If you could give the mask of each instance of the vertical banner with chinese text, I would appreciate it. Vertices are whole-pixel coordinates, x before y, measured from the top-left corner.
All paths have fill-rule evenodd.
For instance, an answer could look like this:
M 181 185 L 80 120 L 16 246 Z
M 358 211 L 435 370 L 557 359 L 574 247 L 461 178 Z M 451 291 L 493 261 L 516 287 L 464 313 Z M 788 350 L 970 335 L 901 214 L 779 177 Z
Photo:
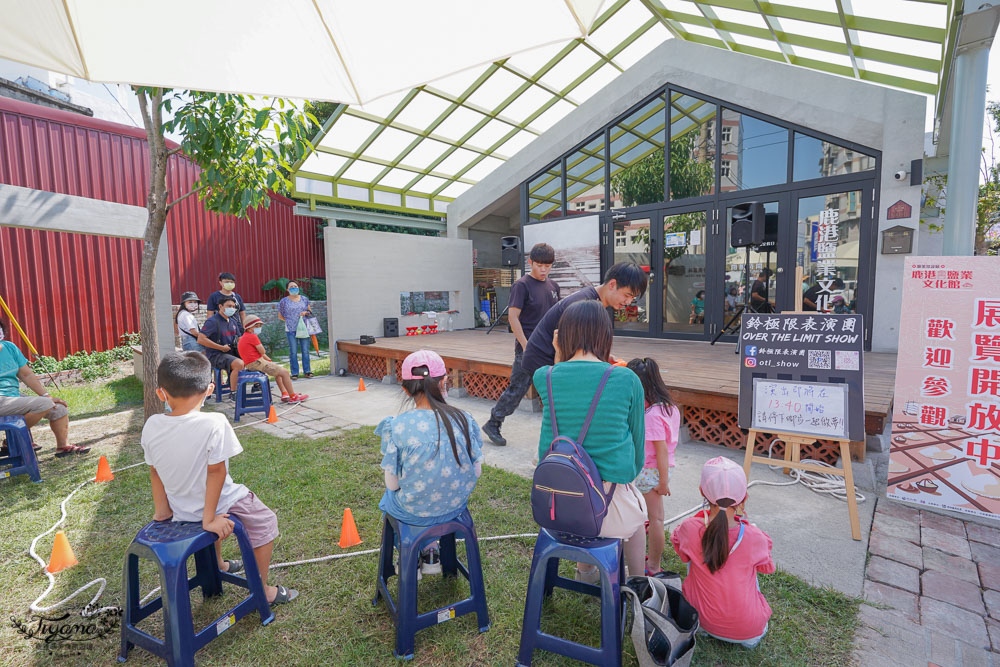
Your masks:
M 905 264 L 887 494 L 893 499 L 1000 519 L 1000 260 L 992 257 L 908 257 Z

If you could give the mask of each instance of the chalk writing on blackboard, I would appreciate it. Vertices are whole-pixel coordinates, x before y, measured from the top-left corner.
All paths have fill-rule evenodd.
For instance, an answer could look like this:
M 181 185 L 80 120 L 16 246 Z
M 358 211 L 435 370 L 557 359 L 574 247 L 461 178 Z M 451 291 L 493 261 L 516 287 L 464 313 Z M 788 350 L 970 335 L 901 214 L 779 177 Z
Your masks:
M 847 409 L 847 385 L 755 378 L 753 384 L 753 411 L 752 428 L 766 432 L 780 431 L 832 438 L 848 438 Z

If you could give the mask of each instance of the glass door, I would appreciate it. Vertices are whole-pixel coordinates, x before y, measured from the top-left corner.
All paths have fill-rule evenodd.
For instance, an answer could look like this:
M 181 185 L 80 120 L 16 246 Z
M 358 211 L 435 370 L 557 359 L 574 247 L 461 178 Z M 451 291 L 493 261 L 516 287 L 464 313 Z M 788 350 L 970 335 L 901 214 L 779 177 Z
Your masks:
M 610 245 L 610 265 L 622 262 L 632 262 L 642 267 L 649 277 L 649 285 L 645 294 L 629 306 L 614 312 L 614 327 L 616 332 L 628 332 L 639 334 L 651 332 L 651 324 L 654 320 L 652 310 L 657 305 L 654 298 L 655 271 L 651 263 L 654 230 L 650 222 L 658 217 L 654 213 L 634 216 L 618 214 L 616 219 L 612 219 Z
M 714 331 L 725 329 L 723 340 L 734 341 L 740 324 L 738 315 L 745 308 L 746 312 L 769 313 L 792 309 L 795 299 L 790 300 L 788 276 L 794 274 L 794 268 L 789 270 L 790 263 L 794 261 L 791 249 L 793 241 L 792 230 L 788 217 L 789 206 L 787 194 L 761 196 L 755 200 L 764 204 L 764 241 L 758 246 L 733 248 L 731 244 L 731 218 L 733 206 L 748 200 L 728 200 L 721 203 L 719 211 L 720 229 L 716 236 L 720 241 L 718 274 L 722 280 L 722 297 L 712 314 L 720 324 Z
M 658 231 L 662 232 L 663 261 L 657 293 L 661 295 L 661 315 L 658 334 L 669 334 L 673 337 L 703 338 L 709 333 L 712 320 L 707 316 L 721 299 L 718 290 L 712 289 L 709 267 L 709 249 L 711 244 L 712 212 L 705 207 L 691 210 L 668 209 L 658 214 Z

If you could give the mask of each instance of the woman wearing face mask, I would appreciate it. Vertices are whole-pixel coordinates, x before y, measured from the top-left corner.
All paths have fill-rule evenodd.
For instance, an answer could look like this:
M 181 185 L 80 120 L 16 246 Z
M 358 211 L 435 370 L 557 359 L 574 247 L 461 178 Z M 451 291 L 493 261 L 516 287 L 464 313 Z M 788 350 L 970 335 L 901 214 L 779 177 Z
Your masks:
M 311 372 L 308 342 L 309 338 L 301 318 L 312 316 L 309 299 L 300 293 L 300 288 L 296 282 L 290 281 L 287 285 L 288 296 L 281 299 L 278 305 L 278 316 L 285 324 L 285 329 L 289 347 L 291 374 L 291 379 L 298 379 L 299 369 L 298 353 L 301 352 L 303 369 L 305 378 L 314 377 Z
M 180 334 L 181 346 L 183 350 L 200 352 L 204 354 L 205 348 L 198 341 L 198 334 L 199 326 L 195 316 L 199 308 L 201 302 L 196 293 L 192 291 L 182 293 L 180 307 L 175 318 L 175 323 Z

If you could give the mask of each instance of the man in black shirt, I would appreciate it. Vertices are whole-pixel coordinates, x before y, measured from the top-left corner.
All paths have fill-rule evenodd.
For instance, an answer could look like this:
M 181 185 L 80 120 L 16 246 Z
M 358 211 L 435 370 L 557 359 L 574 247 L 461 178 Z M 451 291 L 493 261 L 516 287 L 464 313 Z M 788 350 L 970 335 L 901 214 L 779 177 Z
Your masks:
M 538 368 L 555 363 L 555 350 L 553 339 L 560 318 L 567 307 L 578 301 L 589 299 L 600 301 L 604 307 L 618 311 L 644 295 L 648 282 L 647 274 L 638 265 L 630 263 L 620 263 L 614 265 L 606 272 L 603 283 L 597 287 L 589 287 L 582 289 L 560 301 L 547 312 L 538 323 L 530 337 L 521 360 L 520 372 L 526 376 L 529 384 L 534 373 Z M 497 446 L 506 444 L 499 431 L 500 422 L 495 422 L 492 413 L 491 418 L 481 429 Z M 514 412 L 512 406 L 506 414 Z M 517 400 L 524 395 L 522 391 Z M 497 405 L 503 400 L 503 395 Z
M 510 327 L 515 336 L 514 358 L 508 387 L 501 396 L 492 410 L 490 419 L 482 428 L 494 443 L 501 446 L 507 443 L 499 432 L 504 418 L 514 411 L 530 386 L 531 376 L 521 371 L 521 362 L 524 349 L 535 327 L 549 309 L 559 301 L 559 286 L 547 277 L 554 262 L 555 251 L 549 244 L 539 243 L 532 248 L 529 254 L 530 273 L 517 280 L 512 287 L 508 307 L 508 314 Z
M 235 401 L 238 385 L 238 376 L 244 365 L 238 354 L 237 347 L 238 339 L 245 332 L 239 317 L 237 301 L 233 296 L 223 296 L 218 302 L 218 311 L 207 319 L 199 333 L 198 341 L 205 349 L 205 353 L 213 368 L 228 371 L 231 390 L 228 399 Z
M 749 307 L 751 311 L 759 313 L 770 313 L 774 312 L 774 308 L 768 298 L 768 280 L 771 274 L 770 269 L 764 268 L 759 273 L 751 288 Z

